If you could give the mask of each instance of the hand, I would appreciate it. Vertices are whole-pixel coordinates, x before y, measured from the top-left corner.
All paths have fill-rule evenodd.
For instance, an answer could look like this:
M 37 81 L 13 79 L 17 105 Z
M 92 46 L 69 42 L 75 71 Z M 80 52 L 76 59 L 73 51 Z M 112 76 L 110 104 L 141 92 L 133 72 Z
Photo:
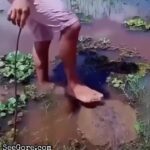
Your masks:
M 28 0 L 14 0 L 11 7 L 9 12 L 8 15 L 8 20 L 12 22 L 14 24 L 19 26 L 20 27 L 24 27 L 24 26 L 26 23 L 26 21 L 30 13 L 29 3 Z

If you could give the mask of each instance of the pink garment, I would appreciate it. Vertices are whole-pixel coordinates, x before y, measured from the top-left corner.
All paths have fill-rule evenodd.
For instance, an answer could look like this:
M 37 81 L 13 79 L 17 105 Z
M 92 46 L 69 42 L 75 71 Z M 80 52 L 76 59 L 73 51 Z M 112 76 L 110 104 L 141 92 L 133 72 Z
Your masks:
M 51 40 L 53 36 L 53 34 L 52 30 L 61 31 L 70 26 L 79 21 L 77 17 L 74 13 L 67 9 L 63 0 L 28 0 L 30 4 L 31 8 L 31 13 L 27 23 L 29 27 L 34 38 L 34 41 L 44 41 Z

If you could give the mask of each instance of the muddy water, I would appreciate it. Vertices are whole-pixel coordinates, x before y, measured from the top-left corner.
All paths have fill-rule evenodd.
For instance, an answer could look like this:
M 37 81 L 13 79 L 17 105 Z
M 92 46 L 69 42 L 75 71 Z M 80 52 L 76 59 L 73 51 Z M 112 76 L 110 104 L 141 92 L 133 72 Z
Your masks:
M 97 105 L 91 108 L 86 106 L 82 105 L 75 100 L 73 100 L 64 96 L 64 88 L 58 87 L 53 92 L 58 94 L 53 100 L 58 102 L 58 106 L 51 110 L 46 113 L 46 109 L 42 110 L 35 105 L 31 105 L 31 106 L 25 120 L 24 125 L 27 131 L 23 136 L 22 140 L 24 144 L 47 143 L 45 142 L 49 141 L 53 144 L 59 142 L 63 144 L 67 143 L 69 139 L 79 138 L 79 135 L 76 129 L 80 129 L 89 142 L 93 145 L 103 145 L 101 146 L 107 145 L 111 147 L 115 150 L 118 150 L 118 146 L 123 143 L 126 143 L 135 139 L 136 137 L 136 133 L 134 127 L 136 120 L 136 112 L 129 105 L 125 103 L 126 100 L 124 96 L 119 94 L 119 93 L 110 89 L 106 85 L 106 79 L 109 75 L 109 71 L 107 70 L 93 72 L 92 70 L 88 70 L 88 75 L 86 72 L 85 58 L 83 54 L 82 56 L 79 55 L 78 64 L 78 69 L 77 71 L 82 81 L 87 85 L 95 90 L 102 91 L 105 95 L 104 106 L 99 106 Z M 52 80 L 57 83 L 65 84 L 66 82 L 63 68 L 62 64 L 56 66 L 53 73 Z M 75 101 L 77 103 L 71 103 Z M 93 150 L 96 148 L 93 146 Z
M 49 142 L 54 145 L 58 142 L 62 144 L 67 144 L 70 139 L 79 139 L 78 128 L 87 140 L 93 145 L 93 149 L 95 148 L 94 145 L 99 145 L 103 146 L 108 144 L 111 148 L 117 149 L 120 144 L 130 142 L 136 138 L 136 133 L 134 127 L 136 120 L 136 112 L 128 105 L 118 99 L 109 98 L 109 100 L 105 101 L 105 105 L 101 106 L 97 106 L 96 108 L 89 108 L 80 105 L 76 105 L 76 108 L 73 108 L 74 104 L 70 103 L 70 99 L 68 99 L 62 95 L 56 96 L 54 100 L 58 102 L 58 106 L 46 112 L 46 108 L 40 107 L 35 104 L 30 106 L 29 111 L 26 115 L 23 122 L 25 129 L 24 127 L 25 132 L 21 138 L 23 144 L 41 144 L 39 143 L 45 144 Z
M 34 104 L 30 104 L 29 108 L 29 112 L 24 119 L 25 128 L 27 132 L 26 133 L 27 136 L 23 135 L 22 142 L 25 144 L 34 144 L 47 143 L 49 142 L 54 145 L 55 144 L 58 142 L 67 143 L 70 138 L 76 138 L 76 131 L 77 127 L 76 122 L 76 116 L 75 114 L 73 115 L 67 99 L 62 96 L 56 96 L 54 100 L 57 102 L 57 107 L 49 111 L 46 111 L 46 107 L 44 104 L 40 105 Z
M 97 145 L 110 145 L 113 149 L 117 149 L 120 144 L 127 143 L 135 139 L 136 138 L 136 134 L 134 129 L 133 126 L 136 122 L 135 112 L 128 106 L 130 105 L 125 104 L 118 100 L 114 100 L 110 99 L 112 100 L 105 102 L 107 103 L 103 106 L 98 107 L 95 109 L 90 109 L 83 107 L 82 108 L 80 112 L 78 121 L 78 125 L 81 130 L 85 135 L 85 136 L 92 144 Z
M 144 17 L 148 17 L 150 12 L 150 4 L 149 0 L 142 0 L 144 1 L 136 0 L 131 1 L 127 0 L 122 0 L 124 1 L 118 0 L 113 2 L 110 0 L 103 2 L 102 0 L 98 0 L 93 2 L 92 0 L 85 1 L 77 0 L 76 5 L 78 5 L 77 10 L 78 12 L 82 12 L 86 15 L 90 15 L 93 16 L 94 20 L 99 20 L 93 22 L 92 25 L 82 26 L 82 29 L 80 35 L 87 35 L 97 37 L 103 37 L 105 36 L 110 38 L 114 44 L 119 45 L 124 45 L 129 47 L 138 49 L 142 56 L 146 57 L 146 58 L 150 59 L 149 46 L 150 34 L 148 33 L 130 33 L 125 30 L 120 23 L 125 19 L 129 17 L 136 16 L 136 15 Z M 1 9 L 5 9 L 6 11 L 5 12 L 0 14 L 0 54 L 4 54 L 10 51 L 15 48 L 15 44 L 17 35 L 18 28 L 10 24 L 6 19 L 6 13 L 9 7 L 9 6 L 6 1 L 1 6 L 0 10 Z M 29 30 L 27 28 L 23 31 L 19 49 L 25 52 L 31 52 L 31 50 L 33 42 L 32 37 Z M 53 42 L 51 48 L 51 53 L 50 58 L 53 59 L 59 52 L 57 41 L 59 37 L 59 34 L 56 34 Z M 70 3 L 68 1 L 68 7 L 71 7 Z M 71 0 L 71 4 L 75 3 Z
M 57 107 L 50 111 L 46 112 L 38 105 L 30 103 L 29 110 L 24 120 L 24 124 L 28 131 L 22 138 L 22 142 L 26 144 L 36 143 L 47 142 L 47 140 L 53 143 L 60 141 L 63 143 L 67 142 L 69 138 L 77 138 L 77 128 L 80 128 L 84 133 L 87 138 L 91 143 L 95 145 L 104 144 L 111 144 L 115 150 L 117 146 L 124 141 L 125 142 L 132 140 L 136 137 L 134 126 L 136 119 L 136 112 L 127 105 L 119 100 L 124 100 L 124 98 L 111 90 L 104 106 L 99 106 L 93 109 L 90 109 L 83 106 L 75 113 L 72 110 L 72 106 L 66 97 L 60 92 L 62 95 L 55 98 L 58 103 Z M 128 32 L 124 29 L 120 23 L 126 18 L 133 16 L 138 15 L 146 17 L 149 14 L 150 2 L 145 0 L 146 1 L 135 0 L 131 2 L 126 0 L 122 1 L 117 1 L 112 4 L 108 1 L 103 2 L 98 0 L 96 1 L 89 0 L 88 3 L 85 1 L 78 0 L 79 5 L 82 12 L 87 15 L 91 15 L 95 18 L 91 25 L 83 25 L 80 35 L 85 35 L 94 37 L 99 38 L 104 36 L 110 38 L 114 44 L 118 46 L 120 45 L 126 46 L 130 48 L 135 48 L 142 54 L 140 55 L 150 60 L 149 45 L 150 37 L 150 33 L 133 33 Z M 0 53 L 1 55 L 11 51 L 11 50 L 15 49 L 15 45 L 17 34 L 18 28 L 13 26 L 7 22 L 6 17 L 6 12 L 0 14 Z M 105 87 L 105 79 L 109 74 L 105 72 L 97 74 L 92 73 L 87 76 L 80 76 L 86 84 L 95 89 L 101 91 L 100 85 L 104 84 Z M 20 45 L 20 50 L 26 52 L 31 52 L 33 41 L 29 30 L 26 27 L 23 31 L 21 40 Z M 51 53 L 50 58 L 53 59 L 59 52 L 57 44 L 56 45 L 59 35 L 60 34 L 56 34 L 53 43 L 51 47 Z M 64 80 L 63 71 L 62 71 L 55 77 L 59 80 Z M 8 9 L 7 5 L 4 9 Z M 83 74 L 83 70 L 79 73 Z

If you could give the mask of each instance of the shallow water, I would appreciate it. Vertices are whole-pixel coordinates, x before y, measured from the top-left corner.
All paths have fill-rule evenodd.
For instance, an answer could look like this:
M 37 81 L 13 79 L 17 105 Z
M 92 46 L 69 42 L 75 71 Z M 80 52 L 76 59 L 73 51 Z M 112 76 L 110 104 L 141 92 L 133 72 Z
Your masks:
M 109 75 L 110 71 L 104 71 L 94 72 L 90 70 L 87 75 L 87 68 L 82 66 L 84 59 L 82 56 L 78 56 L 78 72 L 82 81 L 90 87 L 99 91 L 103 91 L 106 96 L 106 105 L 98 107 L 94 109 L 90 109 L 83 106 L 75 111 L 71 104 L 69 99 L 64 96 L 64 89 L 61 88 L 56 91 L 60 95 L 55 97 L 56 102 L 58 100 L 58 106 L 52 110 L 47 112 L 40 107 L 39 104 L 31 103 L 29 106 L 29 110 L 24 119 L 23 126 L 27 128 L 28 132 L 22 138 L 22 143 L 29 144 L 44 142 L 50 141 L 53 143 L 60 141 L 65 144 L 68 140 L 68 139 L 77 137 L 77 128 L 80 128 L 85 134 L 87 138 L 92 144 L 99 145 L 99 144 L 104 145 L 108 142 L 113 145 L 115 150 L 122 140 L 127 141 L 133 140 L 136 136 L 134 128 L 134 125 L 136 121 L 136 112 L 132 108 L 125 104 L 123 104 L 124 97 L 114 90 L 114 91 L 107 88 L 106 79 Z M 150 0 L 131 0 L 133 1 L 125 0 L 118 0 L 112 4 L 112 1 L 90 0 L 78 0 L 79 6 L 79 10 L 86 15 L 92 15 L 94 19 L 91 25 L 83 25 L 80 35 L 83 36 L 90 36 L 95 38 L 106 37 L 110 38 L 114 46 L 128 47 L 132 49 L 137 49 L 143 57 L 150 59 L 149 47 L 150 33 L 146 33 L 128 32 L 121 24 L 124 19 L 138 15 L 146 17 L 150 14 Z M 10 24 L 6 19 L 6 12 L 0 14 L 0 53 L 1 55 L 14 50 L 16 41 L 18 28 Z M 22 34 L 20 45 L 20 50 L 24 52 L 31 52 L 33 42 L 29 29 L 25 28 Z M 59 64 L 54 70 L 54 76 L 53 81 L 66 83 L 62 64 Z M 52 45 L 50 58 L 54 59 L 59 52 L 57 42 L 60 34 L 56 34 Z M 3 8 L 0 1 L 0 8 L 7 10 L 9 6 L 3 3 Z M 111 55 L 107 53 L 110 57 L 115 55 Z
M 102 106 L 97 105 L 88 107 L 82 104 L 77 101 L 64 96 L 64 88 L 57 87 L 54 93 L 57 93 L 56 97 L 53 98 L 54 101 L 58 102 L 58 105 L 52 109 L 46 112 L 46 108 L 41 109 L 41 105 L 35 104 L 31 104 L 26 115 L 24 119 L 23 126 L 27 131 L 23 135 L 22 139 L 22 143 L 26 144 L 45 143 L 49 141 L 53 144 L 57 143 L 58 141 L 62 144 L 66 144 L 69 139 L 79 138 L 78 129 L 82 132 L 89 142 L 93 145 L 103 145 L 101 146 L 107 145 L 114 148 L 114 150 L 117 149 L 120 144 L 134 140 L 136 137 L 136 133 L 134 127 L 136 120 L 136 111 L 130 107 L 126 102 L 125 104 L 126 98 L 122 95 L 116 91 L 108 88 L 106 84 L 106 79 L 109 74 L 109 70 L 105 69 L 107 70 L 93 72 L 93 70 L 86 68 L 85 62 L 86 58 L 85 55 L 80 55 L 78 61 L 78 67 L 77 71 L 80 77 L 81 81 L 90 87 L 96 90 L 103 92 L 105 95 L 104 105 Z M 65 76 L 62 63 L 55 67 L 52 77 L 53 82 L 61 84 L 66 84 Z M 93 146 L 93 150 L 96 148 Z
M 138 49 L 142 56 L 146 57 L 146 58 L 150 59 L 149 46 L 150 34 L 148 33 L 138 33 L 128 32 L 124 29 L 120 23 L 127 18 L 134 16 L 142 16 L 146 17 L 149 15 L 150 11 L 150 1 L 148 0 L 132 0 L 134 1 L 125 0 L 121 1 L 121 0 L 114 1 L 112 5 L 112 0 L 108 0 L 104 2 L 101 0 L 91 1 L 93 0 L 84 1 L 78 0 L 77 2 L 80 4 L 78 10 L 79 12 L 83 12 L 85 15 L 89 15 L 93 16 L 94 20 L 94 22 L 90 25 L 83 25 L 82 28 L 80 35 L 88 35 L 93 37 L 97 37 L 97 38 L 106 36 L 106 37 L 110 38 L 115 45 L 124 45 L 130 48 L 134 48 Z M 17 36 L 18 29 L 9 23 L 6 18 L 6 14 L 7 10 L 8 10 L 9 6 L 6 1 L 1 6 L 1 10 L 3 7 L 6 11 L 6 12 L 0 14 L 0 54 L 4 54 L 10 51 L 15 48 L 15 44 Z M 23 31 L 20 44 L 20 50 L 24 51 L 25 52 L 31 52 L 33 41 L 29 30 L 27 28 Z M 53 53 L 51 53 L 50 58 L 53 59 L 59 53 L 57 41 L 59 37 L 59 34 L 56 34 L 53 42 L 51 48 Z M 70 5 L 68 2 L 68 7 L 70 7 Z M 111 6 L 111 10 L 110 12 L 110 8 Z

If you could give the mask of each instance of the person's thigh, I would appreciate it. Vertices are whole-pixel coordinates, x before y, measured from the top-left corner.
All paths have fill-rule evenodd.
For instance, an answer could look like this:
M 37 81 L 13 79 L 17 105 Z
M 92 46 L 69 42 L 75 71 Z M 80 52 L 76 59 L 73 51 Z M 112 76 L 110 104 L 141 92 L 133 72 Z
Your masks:
M 29 28 L 31 33 L 33 37 L 34 42 L 50 41 L 51 41 L 53 37 L 53 32 L 51 28 L 52 27 L 48 27 L 44 25 L 39 23 L 39 22 L 36 21 L 31 18 L 29 18 L 27 22 L 28 28 Z
M 59 31 L 61 31 L 79 21 L 78 17 L 71 11 L 67 9 L 66 5 L 65 7 L 65 2 L 62 1 L 64 0 L 32 0 L 33 2 L 31 4 L 31 18 L 32 18 L 37 22 L 43 25 Z

